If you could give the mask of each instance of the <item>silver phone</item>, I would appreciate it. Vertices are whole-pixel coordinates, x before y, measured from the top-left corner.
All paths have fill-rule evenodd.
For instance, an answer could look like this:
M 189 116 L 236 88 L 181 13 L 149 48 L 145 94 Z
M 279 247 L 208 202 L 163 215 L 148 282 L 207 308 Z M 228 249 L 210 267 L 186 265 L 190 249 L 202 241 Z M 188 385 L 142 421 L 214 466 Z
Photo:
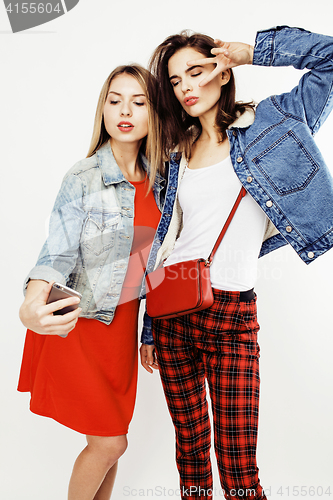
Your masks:
M 47 304 L 63 299 L 71 297 L 77 297 L 81 300 L 82 296 L 80 293 L 64 285 L 58 283 L 54 283 L 51 289 L 47 302 Z M 53 313 L 55 315 L 63 315 L 78 308 L 79 303 L 77 303 L 63 308 Z

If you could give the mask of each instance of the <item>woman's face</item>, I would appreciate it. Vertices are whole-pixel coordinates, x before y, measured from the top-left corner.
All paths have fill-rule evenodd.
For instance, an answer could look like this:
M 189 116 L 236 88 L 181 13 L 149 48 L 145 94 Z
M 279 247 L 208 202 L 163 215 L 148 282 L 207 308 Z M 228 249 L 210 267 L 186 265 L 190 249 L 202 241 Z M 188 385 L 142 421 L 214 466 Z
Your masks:
M 124 73 L 115 77 L 111 82 L 105 103 L 103 112 L 105 128 L 113 140 L 126 143 L 135 143 L 140 141 L 148 134 L 148 115 L 147 100 L 143 89 L 136 79 L 128 74 Z
M 214 63 L 205 65 L 190 66 L 186 65 L 188 61 L 201 59 L 205 57 L 202 53 L 191 47 L 186 47 L 178 51 L 169 59 L 168 70 L 170 81 L 177 99 L 188 114 L 193 117 L 201 117 L 208 112 L 216 114 L 218 103 L 221 93 L 221 86 L 227 83 L 222 75 L 218 75 L 211 81 L 203 87 L 199 87 L 199 83 L 212 72 L 215 67 Z

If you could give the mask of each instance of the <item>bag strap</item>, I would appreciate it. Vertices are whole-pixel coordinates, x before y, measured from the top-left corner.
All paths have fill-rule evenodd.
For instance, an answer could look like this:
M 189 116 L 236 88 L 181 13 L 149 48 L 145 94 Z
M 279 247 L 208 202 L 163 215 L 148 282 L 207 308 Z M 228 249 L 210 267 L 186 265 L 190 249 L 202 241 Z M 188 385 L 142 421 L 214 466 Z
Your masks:
M 242 187 L 229 215 L 213 248 L 209 256 L 205 262 L 205 266 L 206 266 L 210 267 L 215 254 L 225 234 L 240 203 L 240 202 L 247 192 L 243 186 Z

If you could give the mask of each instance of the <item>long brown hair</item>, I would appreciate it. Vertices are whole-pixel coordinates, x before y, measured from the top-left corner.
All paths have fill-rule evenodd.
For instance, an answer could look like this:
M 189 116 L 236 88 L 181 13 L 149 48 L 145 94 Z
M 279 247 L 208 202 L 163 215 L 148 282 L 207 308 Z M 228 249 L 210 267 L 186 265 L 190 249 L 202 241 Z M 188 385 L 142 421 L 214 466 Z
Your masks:
M 169 59 L 179 50 L 188 47 L 194 48 L 205 57 L 214 57 L 210 49 L 217 47 L 212 38 L 203 34 L 183 31 L 179 34 L 170 36 L 155 49 L 149 63 L 150 72 L 157 78 L 158 90 L 156 97 L 156 107 L 161 123 L 161 132 L 159 138 L 159 147 L 166 158 L 177 145 L 189 159 L 192 142 L 200 135 L 202 130 L 199 118 L 189 116 L 176 98 L 169 79 L 168 68 Z M 235 97 L 236 90 L 233 72 L 230 70 L 230 78 L 228 83 L 224 85 L 221 94 L 215 124 L 220 134 L 220 141 L 226 138 L 226 130 L 230 124 L 248 108 L 254 108 L 254 103 L 236 102 Z
M 148 109 L 148 134 L 142 142 L 140 150 L 147 158 L 150 164 L 149 175 L 149 190 L 154 183 L 156 173 L 159 169 L 159 155 L 157 155 L 156 132 L 158 125 L 157 115 L 153 106 L 153 96 L 155 100 L 156 88 L 156 81 L 149 71 L 137 64 L 119 66 L 112 71 L 105 81 L 100 93 L 96 111 L 92 137 L 87 157 L 91 157 L 102 145 L 111 138 L 105 128 L 103 112 L 111 82 L 117 75 L 126 74 L 133 76 L 141 86 L 147 99 Z

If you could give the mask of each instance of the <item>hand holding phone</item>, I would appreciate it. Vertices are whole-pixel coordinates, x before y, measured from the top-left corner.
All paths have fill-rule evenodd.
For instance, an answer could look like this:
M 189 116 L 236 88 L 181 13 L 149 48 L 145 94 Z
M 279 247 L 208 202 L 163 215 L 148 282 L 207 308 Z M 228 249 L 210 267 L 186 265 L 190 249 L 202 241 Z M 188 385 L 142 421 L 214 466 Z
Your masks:
M 72 297 L 76 297 L 81 300 L 82 296 L 80 293 L 64 285 L 58 283 L 54 283 L 52 286 L 47 302 L 47 304 L 55 302 L 64 299 Z M 63 315 L 74 310 L 78 308 L 80 302 L 67 306 L 59 310 L 54 311 L 52 315 Z M 60 337 L 66 338 L 68 334 L 59 334 Z
M 25 327 L 39 334 L 46 335 L 54 335 L 65 336 L 74 329 L 79 315 L 82 308 L 78 308 L 80 299 L 80 294 L 58 283 L 56 287 L 54 282 L 48 283 L 42 280 L 31 280 L 28 284 L 25 299 L 20 309 L 20 319 Z M 70 311 L 65 313 L 68 306 Z M 57 314 L 59 310 L 60 314 Z
M 80 293 L 64 285 L 57 283 L 53 283 L 49 296 L 46 303 L 48 304 L 56 301 L 72 297 L 76 297 L 81 300 L 82 296 Z M 62 315 L 74 310 L 78 308 L 79 302 L 78 303 L 65 307 L 59 310 L 53 312 L 54 315 Z

